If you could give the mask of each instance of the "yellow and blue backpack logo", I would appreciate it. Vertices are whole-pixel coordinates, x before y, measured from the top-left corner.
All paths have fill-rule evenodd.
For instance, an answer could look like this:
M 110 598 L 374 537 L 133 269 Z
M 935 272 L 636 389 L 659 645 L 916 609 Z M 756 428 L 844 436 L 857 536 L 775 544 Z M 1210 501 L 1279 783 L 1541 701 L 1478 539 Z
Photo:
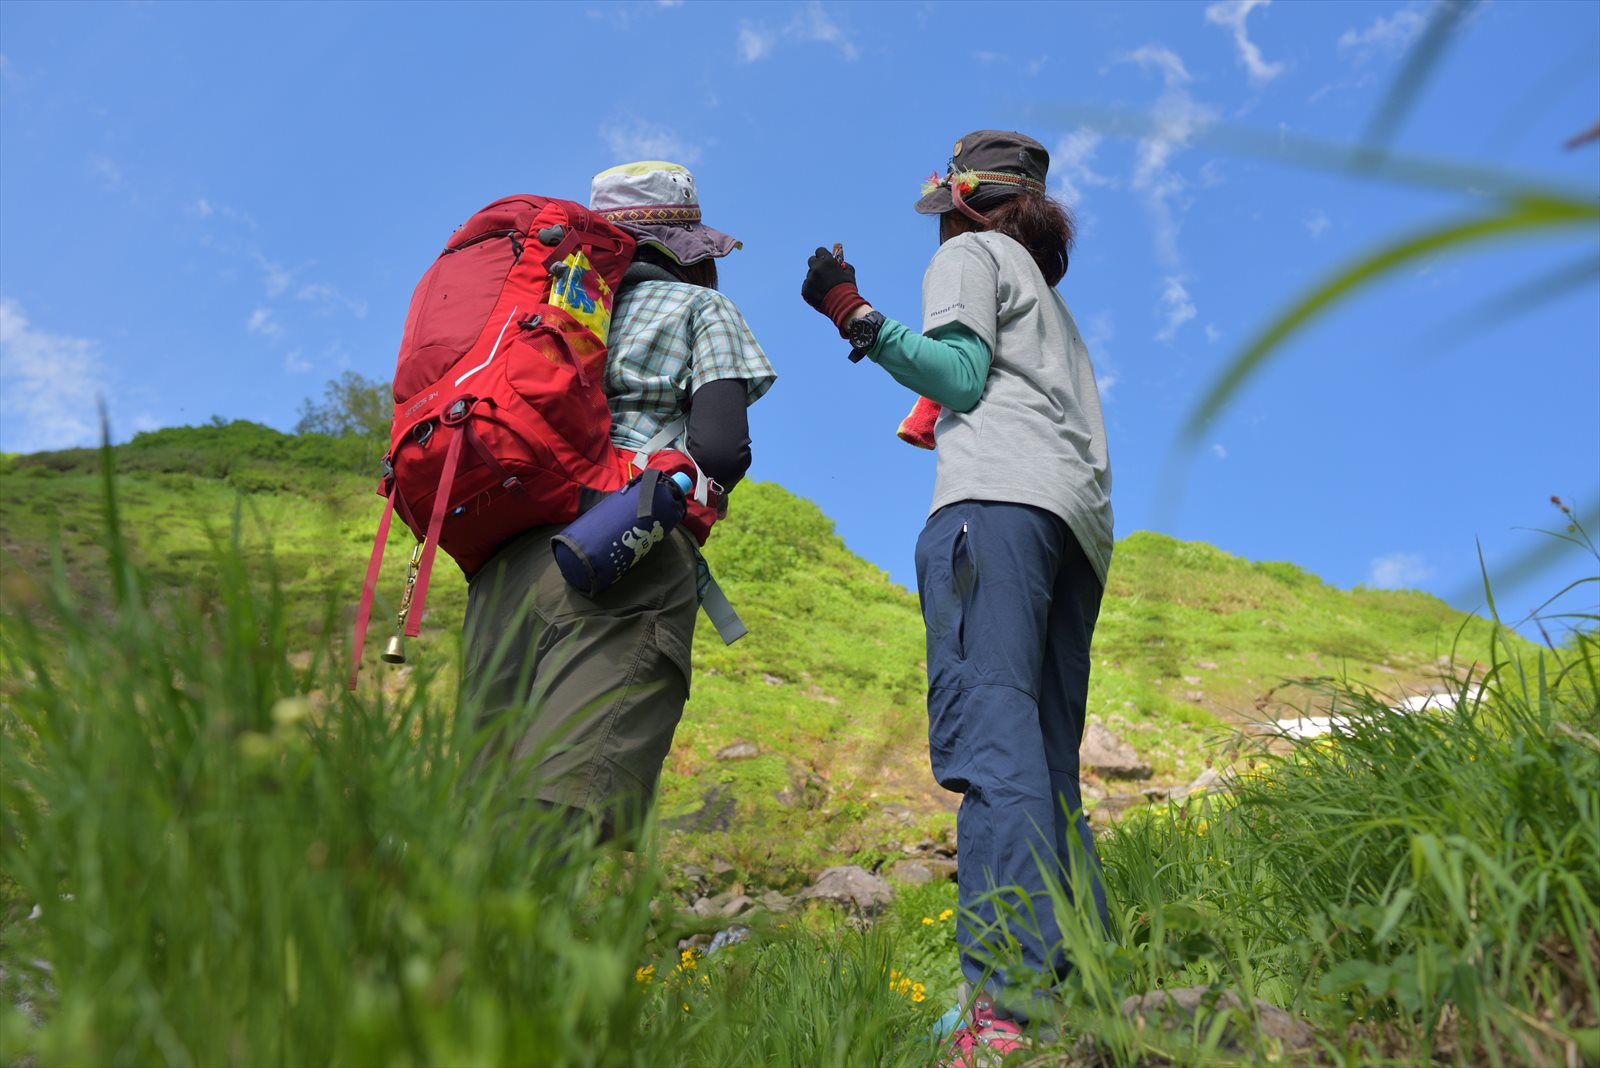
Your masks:
M 555 307 L 565 310 L 592 332 L 602 344 L 606 343 L 612 314 L 613 292 L 580 249 L 571 253 L 562 261 L 551 266 L 552 287 L 549 303 Z

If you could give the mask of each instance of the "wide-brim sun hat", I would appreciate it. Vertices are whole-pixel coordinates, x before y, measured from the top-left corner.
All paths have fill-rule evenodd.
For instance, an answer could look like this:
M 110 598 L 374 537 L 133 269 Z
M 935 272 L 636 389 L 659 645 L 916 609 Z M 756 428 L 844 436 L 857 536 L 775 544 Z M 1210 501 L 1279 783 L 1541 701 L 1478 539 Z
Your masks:
M 742 242 L 703 223 L 694 176 L 685 166 L 665 161 L 640 161 L 615 166 L 596 175 L 592 183 L 589 209 L 633 235 L 639 242 L 660 248 L 680 264 L 688 265 L 710 258 L 719 258 L 742 246 Z
M 979 212 L 1026 192 L 1045 194 L 1049 159 L 1048 151 L 1034 139 L 1014 131 L 978 130 L 955 141 L 944 178 L 936 172 L 923 182 L 921 198 L 915 203 L 915 211 L 924 214 L 943 214 L 966 206 Z

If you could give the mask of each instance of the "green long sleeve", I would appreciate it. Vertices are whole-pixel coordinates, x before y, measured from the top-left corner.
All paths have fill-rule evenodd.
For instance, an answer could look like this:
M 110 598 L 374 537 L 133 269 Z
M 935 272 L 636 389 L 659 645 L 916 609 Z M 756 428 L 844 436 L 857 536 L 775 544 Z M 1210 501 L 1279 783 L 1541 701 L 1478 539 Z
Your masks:
M 917 333 L 896 320 L 886 319 L 868 356 L 909 389 L 956 412 L 967 412 L 975 406 L 983 393 L 992 358 L 989 348 L 973 330 L 958 322 L 941 325 L 926 335 Z

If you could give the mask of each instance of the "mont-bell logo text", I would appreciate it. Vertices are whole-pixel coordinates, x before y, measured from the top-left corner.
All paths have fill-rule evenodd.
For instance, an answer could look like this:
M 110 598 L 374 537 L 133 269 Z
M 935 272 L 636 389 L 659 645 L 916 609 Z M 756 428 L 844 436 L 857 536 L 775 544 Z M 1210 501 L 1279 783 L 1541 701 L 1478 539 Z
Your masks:
M 418 400 L 409 407 L 405 414 L 408 417 L 437 398 L 439 395 L 439 390 L 434 390 L 424 397 Z

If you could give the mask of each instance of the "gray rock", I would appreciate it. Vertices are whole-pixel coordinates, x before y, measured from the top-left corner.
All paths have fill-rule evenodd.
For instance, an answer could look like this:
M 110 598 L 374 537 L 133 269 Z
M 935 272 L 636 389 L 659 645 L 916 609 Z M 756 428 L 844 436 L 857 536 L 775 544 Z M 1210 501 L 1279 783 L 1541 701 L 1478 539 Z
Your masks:
M 1214 767 L 1207 767 L 1176 796 L 1180 799 L 1185 798 L 1192 794 L 1208 791 L 1216 788 L 1223 778 L 1223 773 Z
M 677 818 L 663 821 L 663 825 L 667 830 L 691 833 L 725 832 L 732 823 L 736 810 L 735 796 L 714 785 L 703 794 L 701 808 Z
M 775 890 L 769 890 L 757 898 L 757 903 L 767 911 L 775 913 L 785 912 L 791 907 L 793 899 Z
M 739 741 L 731 744 L 718 751 L 715 755 L 715 759 L 722 761 L 730 761 L 754 758 L 760 755 L 760 750 L 754 743 L 747 741 Z
M 887 905 L 893 897 L 893 890 L 886 881 L 856 865 L 831 867 L 821 873 L 813 885 L 797 895 L 797 900 L 823 900 L 853 908 L 864 913 L 872 913 Z
M 814 771 L 803 769 L 793 773 L 790 784 L 779 791 L 774 795 L 777 801 L 786 807 L 813 810 L 821 807 L 827 799 L 829 793 L 827 779 Z
M 930 869 L 920 860 L 901 860 L 896 862 L 888 869 L 887 876 L 889 880 L 915 885 L 925 885 L 933 880 L 933 875 Z
M 1109 730 L 1099 724 L 1091 723 L 1086 728 L 1079 755 L 1081 767 L 1092 770 L 1102 778 L 1117 779 L 1148 779 L 1152 773 L 1150 765 L 1142 761 L 1133 748 Z
M 922 885 L 932 882 L 954 880 L 958 868 L 957 861 L 942 857 L 929 855 L 912 859 L 896 861 L 886 873 L 889 879 L 914 885 Z
M 1128 809 L 1148 803 L 1148 799 L 1138 794 L 1110 794 L 1090 814 L 1091 824 L 1108 825 L 1120 818 Z
M 754 907 L 755 903 L 751 898 L 743 894 L 733 896 L 723 903 L 717 911 L 718 916 L 726 918 L 736 917 L 748 911 Z

